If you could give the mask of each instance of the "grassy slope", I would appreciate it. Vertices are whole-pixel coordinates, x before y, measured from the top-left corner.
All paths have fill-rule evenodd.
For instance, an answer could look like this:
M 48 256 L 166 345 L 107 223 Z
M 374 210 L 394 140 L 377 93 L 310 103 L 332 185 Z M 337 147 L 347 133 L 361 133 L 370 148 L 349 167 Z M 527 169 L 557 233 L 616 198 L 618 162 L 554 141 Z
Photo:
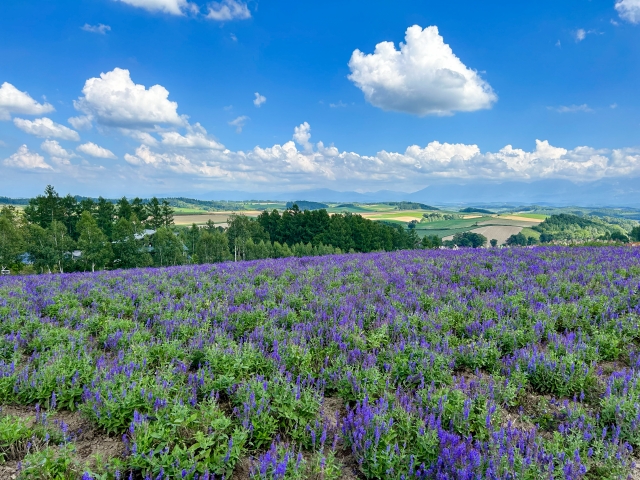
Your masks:
M 522 228 L 524 229 L 520 232 L 526 237 L 528 238 L 530 237 L 535 237 L 538 241 L 540 237 L 540 233 L 530 228 Z

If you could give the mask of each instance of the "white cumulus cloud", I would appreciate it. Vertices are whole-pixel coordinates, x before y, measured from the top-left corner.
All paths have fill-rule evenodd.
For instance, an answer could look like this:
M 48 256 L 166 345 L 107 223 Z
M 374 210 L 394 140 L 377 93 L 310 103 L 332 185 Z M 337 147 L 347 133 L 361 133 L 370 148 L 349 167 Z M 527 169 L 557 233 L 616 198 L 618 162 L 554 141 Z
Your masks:
M 162 142 L 163 145 L 174 147 L 208 149 L 220 150 L 224 149 L 224 145 L 218 142 L 214 139 L 208 136 L 206 130 L 198 122 L 197 124 L 188 126 L 186 135 L 182 135 L 177 132 L 161 132 Z
M 262 95 L 257 92 L 255 92 L 255 98 L 253 101 L 254 105 L 259 108 L 261 105 L 267 101 L 266 97 Z
M 22 145 L 14 154 L 4 160 L 3 164 L 8 167 L 24 170 L 52 170 L 51 166 L 45 162 L 44 157 L 35 152 L 31 152 L 26 145 Z
M 311 136 L 310 132 L 311 128 L 308 122 L 304 122 L 303 124 L 294 128 L 294 132 L 293 139 L 301 146 L 307 151 L 311 151 L 313 147 L 309 141 Z
M 423 116 L 431 114 L 448 115 L 455 111 L 473 111 L 490 108 L 498 99 L 490 85 L 479 76 L 477 72 L 464 65 L 440 35 L 437 26 L 431 26 L 424 29 L 417 25 L 407 28 L 404 43 L 400 43 L 400 50 L 396 49 L 393 42 L 382 42 L 376 45 L 374 53 L 369 55 L 355 49 L 349 62 L 351 73 L 348 78 L 363 92 L 367 101 L 381 109 L 404 112 Z
M 116 155 L 108 149 L 101 147 L 96 144 L 92 142 L 88 142 L 77 147 L 76 150 L 80 152 L 88 155 L 93 157 L 107 159 L 117 159 Z
M 167 89 L 160 85 L 154 85 L 147 89 L 144 85 L 134 84 L 130 76 L 130 72 L 125 69 L 116 68 L 108 73 L 101 73 L 99 78 L 92 78 L 87 80 L 82 91 L 84 96 L 74 102 L 76 109 L 93 118 L 100 124 L 107 126 L 133 129 L 138 128 L 151 128 L 157 125 L 183 125 L 186 120 L 177 114 L 178 103 L 168 100 L 169 93 Z
M 56 140 L 46 140 L 41 144 L 41 149 L 49 155 L 54 163 L 59 166 L 67 166 L 71 164 L 70 161 L 71 158 L 77 157 L 76 154 L 63 148 Z
M 75 131 L 52 121 L 51 119 L 44 117 L 32 121 L 19 118 L 14 118 L 14 123 L 18 128 L 27 133 L 33 135 L 43 138 L 59 138 L 65 140 L 79 141 L 80 139 L 79 134 Z
M 600 150 L 585 146 L 568 149 L 554 146 L 547 141 L 536 140 L 534 150 L 528 151 L 508 145 L 495 152 L 482 152 L 477 145 L 430 142 L 425 146 L 411 145 L 403 152 L 381 151 L 374 155 L 364 155 L 354 152 L 340 151 L 337 147 L 311 142 L 311 126 L 306 122 L 294 128 L 293 140 L 266 148 L 256 147 L 248 151 L 175 149 L 168 151 L 158 150 L 143 144 L 132 154 L 126 154 L 125 159 L 141 175 L 149 175 L 178 181 L 177 173 L 188 178 L 223 178 L 230 187 L 288 186 L 295 188 L 323 186 L 333 188 L 368 188 L 395 187 L 400 183 L 407 189 L 417 188 L 441 180 L 469 180 L 530 181 L 546 179 L 567 179 L 575 182 L 625 176 L 640 176 L 640 149 Z
M 87 130 L 91 129 L 92 125 L 92 119 L 90 116 L 82 115 L 83 116 L 72 117 L 68 119 L 69 124 L 71 124 L 75 129 L 80 130 Z
M 142 8 L 151 12 L 159 12 L 177 15 L 183 15 L 185 10 L 193 10 L 194 6 L 185 0 L 117 0 L 135 7 Z
M 87 23 L 85 23 L 85 24 L 81 29 L 88 32 L 104 35 L 109 31 L 111 30 L 111 27 L 107 25 L 101 24 L 95 25 L 91 25 Z
M 616 9 L 621 18 L 635 24 L 640 23 L 640 0 L 617 0 L 615 5 L 615 9 Z
M 46 153 L 52 157 L 64 158 L 67 159 L 72 158 L 77 156 L 76 154 L 65 149 L 60 145 L 58 141 L 54 140 L 45 140 L 41 145 L 41 149 Z
M 22 92 L 8 82 L 4 82 L 0 87 L 0 120 L 10 120 L 12 113 L 31 115 L 39 115 L 51 112 L 55 110 L 53 106 L 47 103 L 41 104 L 36 101 L 26 92 Z
M 234 0 L 224 0 L 221 2 L 213 2 L 209 5 L 208 10 L 207 18 L 218 21 L 227 21 L 237 19 L 247 19 L 251 17 L 251 14 L 246 3 Z
M 236 127 L 236 133 L 241 133 L 243 128 L 248 120 L 249 120 L 249 116 L 240 116 L 235 119 L 227 123 L 230 125 Z

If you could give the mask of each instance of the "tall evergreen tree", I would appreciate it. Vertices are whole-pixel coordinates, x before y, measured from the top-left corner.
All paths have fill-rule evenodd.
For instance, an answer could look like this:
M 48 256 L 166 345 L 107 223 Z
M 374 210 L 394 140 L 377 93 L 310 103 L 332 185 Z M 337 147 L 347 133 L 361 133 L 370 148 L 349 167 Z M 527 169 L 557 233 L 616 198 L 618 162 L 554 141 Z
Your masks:
M 97 205 L 96 218 L 98 226 L 107 237 L 108 239 L 112 239 L 114 221 L 115 223 L 116 213 L 115 207 L 112 202 L 108 201 L 101 197 L 99 197 Z
M 156 197 L 153 197 L 146 205 L 145 207 L 147 218 L 144 223 L 150 228 L 157 230 L 164 225 L 164 219 L 163 214 L 162 207 L 159 201 Z
M 144 201 L 138 197 L 137 197 L 132 200 L 131 205 L 131 209 L 133 214 L 135 214 L 138 220 L 143 223 L 147 221 L 148 215 L 146 207 Z
M 117 210 L 117 215 L 118 219 L 125 219 L 130 220 L 133 212 L 132 206 L 124 195 L 116 204 Z
M 64 215 L 64 211 L 59 194 L 55 190 L 53 186 L 49 185 L 45 189 L 44 195 L 39 195 L 34 198 L 29 200 L 29 204 L 24 209 L 25 218 L 28 223 L 36 224 L 43 228 L 47 228 L 54 221 L 62 221 Z
M 170 205 L 167 200 L 163 200 L 161 206 L 161 210 L 162 226 L 167 227 L 171 227 L 174 223 L 174 210 Z

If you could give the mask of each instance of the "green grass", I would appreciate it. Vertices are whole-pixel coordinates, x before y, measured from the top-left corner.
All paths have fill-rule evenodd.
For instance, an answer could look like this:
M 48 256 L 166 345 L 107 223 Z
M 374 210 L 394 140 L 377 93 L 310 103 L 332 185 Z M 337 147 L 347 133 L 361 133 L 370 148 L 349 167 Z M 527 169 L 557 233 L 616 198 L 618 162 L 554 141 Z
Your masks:
M 430 236 L 435 235 L 441 238 L 454 235 L 457 233 L 461 233 L 469 231 L 475 228 L 475 226 L 471 226 L 467 227 L 450 229 L 420 229 L 416 228 L 416 232 L 420 238 L 426 236 Z
M 469 229 L 475 227 L 475 224 L 494 219 L 490 215 L 471 219 L 465 219 L 445 220 L 419 224 L 417 228 L 427 230 L 441 230 L 464 229 Z
M 375 217 L 367 217 L 373 220 L 392 220 L 399 217 L 411 217 L 417 220 L 421 220 L 424 211 L 399 211 L 397 212 L 382 213 Z
M 526 227 L 522 229 L 521 233 L 527 238 L 532 237 L 536 238 L 538 241 L 540 237 L 540 233 L 530 228 Z

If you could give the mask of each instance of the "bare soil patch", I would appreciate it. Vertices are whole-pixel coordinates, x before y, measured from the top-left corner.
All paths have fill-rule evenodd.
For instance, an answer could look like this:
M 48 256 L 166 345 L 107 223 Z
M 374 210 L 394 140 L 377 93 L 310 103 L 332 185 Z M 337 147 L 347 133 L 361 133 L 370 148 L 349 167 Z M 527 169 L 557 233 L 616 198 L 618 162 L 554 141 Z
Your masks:
M 204 224 L 211 220 L 217 225 L 222 224 L 226 225 L 227 220 L 232 213 L 241 214 L 250 217 L 256 217 L 262 212 L 256 211 L 242 211 L 238 212 L 219 212 L 198 214 L 178 215 L 174 215 L 174 223 L 177 225 L 190 225 L 194 223 L 199 224 Z
M 80 412 L 61 411 L 51 412 L 43 411 L 47 419 L 47 425 L 61 429 L 65 429 L 70 440 L 75 447 L 75 453 L 79 463 L 87 463 L 93 467 L 97 458 L 104 460 L 122 455 L 124 451 L 124 445 L 118 437 L 110 437 L 94 427 L 90 421 L 82 416 Z M 33 425 L 36 420 L 36 411 L 34 407 L 9 405 L 0 407 L 3 415 L 9 415 L 31 420 L 27 423 Z M 11 478 L 10 474 L 17 473 L 17 461 L 0 465 L 0 479 Z

